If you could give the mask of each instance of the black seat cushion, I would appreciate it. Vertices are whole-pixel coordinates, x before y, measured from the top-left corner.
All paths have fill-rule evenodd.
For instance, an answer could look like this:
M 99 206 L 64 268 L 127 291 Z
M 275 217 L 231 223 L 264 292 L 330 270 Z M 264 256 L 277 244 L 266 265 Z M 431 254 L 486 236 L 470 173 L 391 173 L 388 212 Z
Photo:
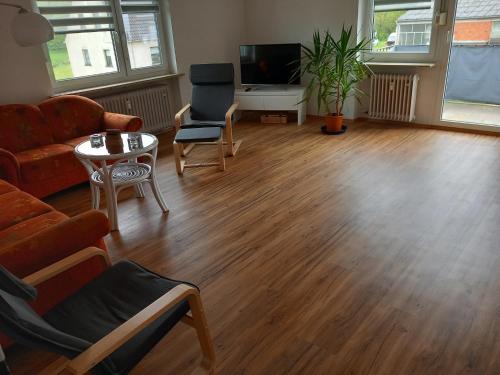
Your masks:
M 193 85 L 211 85 L 232 84 L 234 81 L 234 67 L 232 63 L 216 63 L 214 64 L 195 64 L 191 65 L 190 70 L 190 80 Z
M 176 286 L 182 283 L 168 279 L 153 273 L 130 261 L 124 261 L 118 263 L 107 270 L 75 294 L 64 301 L 44 316 L 45 320 L 59 330 L 73 336 L 92 343 L 96 342 L 129 319 Z M 92 372 L 98 374 L 127 374 L 153 347 L 189 310 L 188 301 L 183 301 L 171 309 L 162 317 L 152 324 L 121 347 L 100 364 L 94 368 Z
M 37 293 L 37 289 L 18 278 L 3 267 L 0 267 L 0 331 L 18 343 L 34 348 L 59 354 L 71 358 L 75 357 L 89 347 L 91 343 L 76 337 L 67 334 L 58 330 L 49 324 L 33 310 L 33 309 L 25 300 L 35 300 Z
M 24 299 L 14 296 L 0 289 L 0 331 L 18 343 L 28 347 L 59 354 L 72 359 L 92 345 L 91 343 L 60 331 L 49 324 L 33 310 Z
M 225 121 L 225 117 L 226 113 L 234 101 L 235 88 L 234 85 L 234 69 L 233 64 L 227 63 L 221 64 L 196 64 L 191 66 L 190 73 L 190 79 L 193 86 L 192 92 L 191 109 L 191 119 L 199 121 Z
M 206 121 L 190 120 L 188 121 L 187 121 L 181 125 L 181 129 L 189 129 L 196 128 L 213 127 L 226 128 L 226 122 L 224 121 Z
M 184 143 L 207 142 L 214 142 L 219 140 L 221 136 L 222 132 L 221 128 L 217 127 L 205 127 L 201 128 L 180 129 L 177 133 L 175 139 L 176 143 Z

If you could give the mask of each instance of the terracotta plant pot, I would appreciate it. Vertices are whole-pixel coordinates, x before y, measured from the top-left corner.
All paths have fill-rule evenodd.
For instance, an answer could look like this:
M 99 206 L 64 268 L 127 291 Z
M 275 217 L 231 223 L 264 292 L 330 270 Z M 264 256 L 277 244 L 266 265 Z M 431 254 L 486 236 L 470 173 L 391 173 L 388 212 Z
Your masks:
M 343 114 L 338 115 L 334 114 L 330 114 L 325 116 L 326 126 L 328 132 L 338 132 L 342 131 L 344 116 Z

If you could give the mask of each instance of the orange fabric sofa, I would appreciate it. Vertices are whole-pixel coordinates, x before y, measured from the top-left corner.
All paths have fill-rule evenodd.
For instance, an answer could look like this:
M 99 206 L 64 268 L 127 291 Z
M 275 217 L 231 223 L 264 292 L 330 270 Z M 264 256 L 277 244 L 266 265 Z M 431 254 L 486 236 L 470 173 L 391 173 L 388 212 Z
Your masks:
M 44 197 L 88 180 L 87 173 L 82 165 L 73 154 L 74 147 L 86 139 L 89 135 L 111 129 L 117 129 L 130 132 L 137 131 L 142 127 L 142 120 L 138 117 L 105 112 L 101 105 L 90 99 L 74 95 L 66 95 L 45 100 L 37 106 L 20 104 L 4 105 L 0 106 L 0 177 L 23 190 L 39 198 Z
M 23 278 L 68 256 L 90 246 L 97 246 L 106 250 L 103 238 L 110 232 L 107 217 L 99 211 L 92 210 L 71 218 L 39 200 L 4 181 L 0 180 L 0 264 L 19 277 Z M 34 307 L 42 315 L 65 298 L 78 290 L 107 268 L 100 258 L 95 257 L 38 286 L 39 297 Z M 6 337 L 0 336 L 0 344 L 4 345 L 9 343 Z

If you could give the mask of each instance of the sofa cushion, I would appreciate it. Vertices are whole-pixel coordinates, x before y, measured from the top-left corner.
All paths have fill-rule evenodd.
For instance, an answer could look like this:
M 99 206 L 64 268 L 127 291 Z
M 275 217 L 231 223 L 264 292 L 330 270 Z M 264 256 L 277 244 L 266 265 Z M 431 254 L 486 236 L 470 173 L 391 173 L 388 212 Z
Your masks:
M 67 140 L 63 142 L 64 144 L 73 147 L 71 148 L 75 148 L 81 143 L 89 140 L 89 135 L 85 135 L 85 136 L 75 138 Z
M 66 215 L 57 211 L 50 211 L 30 218 L 10 226 L 0 231 L 0 249 L 4 248 L 15 242 L 26 239 L 33 234 L 48 228 L 60 222 L 69 219 Z M 0 250 L 0 257 L 3 256 Z
M 31 196 L 20 191 L 15 191 L 0 195 L 0 207 L 9 208 L 9 209 L 2 210 L 2 215 L 0 215 L 0 231 L 34 217 L 44 214 L 53 210 L 50 206 Z
M 29 149 L 34 148 L 53 143 L 52 130 L 45 120 L 39 108 L 32 105 L 19 105 L 4 105 L 0 106 L 0 147 L 15 153 Z
M 34 182 L 40 183 L 44 180 L 66 174 L 69 172 L 83 168 L 81 164 L 73 154 L 73 147 L 61 144 L 53 144 L 38 148 L 17 153 L 16 156 L 19 162 L 23 181 L 27 183 Z
M 39 104 L 39 107 L 46 119 L 52 129 L 52 133 L 56 142 L 62 143 L 67 140 L 95 133 L 101 131 L 104 109 L 97 103 L 87 98 L 74 95 L 67 95 L 49 99 Z
M 18 191 L 20 189 L 18 189 L 14 186 L 2 180 L 0 180 L 0 195 L 3 194 L 14 191 Z

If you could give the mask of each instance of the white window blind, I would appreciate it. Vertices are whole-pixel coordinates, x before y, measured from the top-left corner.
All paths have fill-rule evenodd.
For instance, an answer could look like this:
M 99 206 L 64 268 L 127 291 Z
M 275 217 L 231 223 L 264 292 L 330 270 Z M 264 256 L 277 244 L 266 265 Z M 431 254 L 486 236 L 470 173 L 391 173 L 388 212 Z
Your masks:
M 44 0 L 36 2 L 40 13 L 48 19 L 54 28 L 55 34 L 61 34 L 96 31 L 111 31 L 115 30 L 115 25 L 111 1 L 107 0 L 74 0 L 70 1 L 58 0 Z
M 374 0 L 374 8 L 375 12 L 393 11 L 408 10 L 428 9 L 432 9 L 433 3 L 432 1 L 412 0 Z
M 132 12 L 136 13 L 138 12 L 155 13 L 160 11 L 159 1 L 155 0 L 122 0 L 120 1 L 122 12 L 127 13 Z

